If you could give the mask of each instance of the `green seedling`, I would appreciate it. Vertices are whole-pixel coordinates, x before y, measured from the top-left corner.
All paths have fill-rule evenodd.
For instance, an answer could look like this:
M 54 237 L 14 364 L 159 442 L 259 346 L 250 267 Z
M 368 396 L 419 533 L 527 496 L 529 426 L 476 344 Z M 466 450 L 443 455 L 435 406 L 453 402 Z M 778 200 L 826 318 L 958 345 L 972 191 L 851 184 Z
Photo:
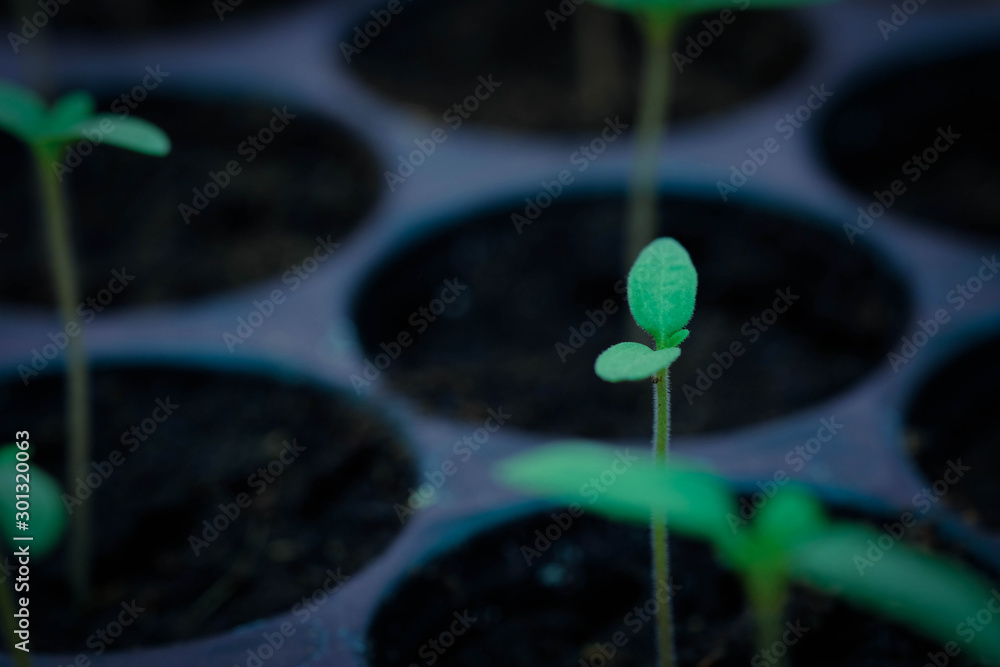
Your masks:
M 735 495 L 726 480 L 688 465 L 674 463 L 667 469 L 654 459 L 639 459 L 590 503 L 595 512 L 618 521 L 645 523 L 650 515 L 669 516 L 672 531 L 713 544 L 721 563 L 739 575 L 756 620 L 758 649 L 764 650 L 781 641 L 784 605 L 793 582 L 842 598 L 852 605 L 878 613 L 944 644 L 957 642 L 957 631 L 990 602 L 995 594 L 989 582 L 961 563 L 898 543 L 885 550 L 879 561 L 862 568 L 857 563 L 886 534 L 861 523 L 829 520 L 818 500 L 801 486 L 788 485 L 760 509 L 748 526 L 740 519 Z M 498 479 L 515 488 L 569 502 L 580 502 L 580 489 L 612 468 L 617 454 L 606 445 L 583 441 L 567 441 L 538 448 L 503 461 L 496 469 Z M 1000 627 L 996 623 L 977 625 L 979 632 L 960 649 L 983 664 L 1000 665 Z M 658 665 L 674 665 L 671 655 L 660 654 Z
M 688 16 L 700 12 L 752 7 L 762 9 L 804 5 L 828 0 L 706 0 L 593 0 L 598 4 L 629 13 L 636 22 L 643 41 L 644 50 L 636 126 L 636 151 L 626 217 L 627 222 L 624 249 L 624 266 L 628 266 L 645 246 L 655 238 L 657 231 L 657 158 L 661 142 L 667 131 L 670 100 L 673 83 L 673 69 L 670 55 L 674 48 L 678 25 Z
M 161 156 L 170 152 L 170 141 L 163 131 L 149 123 L 136 118 L 96 113 L 94 100 L 88 93 L 80 91 L 68 93 L 49 106 L 34 92 L 12 83 L 0 82 L 0 127 L 28 145 L 33 156 L 58 308 L 65 331 L 69 334 L 66 355 L 67 389 L 67 486 L 72 486 L 72 481 L 86 477 L 90 457 L 89 370 L 83 342 L 82 329 L 76 309 L 81 300 L 77 269 L 70 238 L 70 227 L 65 198 L 57 169 L 61 164 L 61 158 L 70 143 L 96 137 L 103 143 L 150 155 Z M 81 603 L 89 597 L 91 534 L 89 507 L 85 504 L 72 513 L 68 571 L 76 600 Z
M 5 553 L 14 553 L 6 580 L 0 583 L 0 615 L 4 632 L 7 636 L 13 660 L 18 667 L 27 667 L 30 663 L 27 652 L 14 648 L 21 639 L 17 634 L 14 602 L 9 586 L 17 592 L 28 592 L 27 582 L 14 577 L 21 564 L 18 549 L 27 546 L 31 557 L 42 557 L 53 551 L 61 538 L 66 522 L 66 514 L 61 502 L 61 490 L 57 481 L 43 470 L 34 466 L 29 467 L 18 455 L 23 459 L 26 451 L 13 444 L 0 446 L 0 532 L 7 550 L 0 550 L 0 561 Z M 29 495 L 28 511 L 22 511 L 18 507 L 18 495 Z M 18 529 L 18 525 L 29 527 L 24 533 Z M 23 540 L 28 535 L 31 540 Z
M 635 342 L 620 343 L 603 352 L 596 361 L 595 370 L 598 376 L 609 382 L 653 380 L 655 422 L 653 448 L 655 461 L 662 466 L 666 465 L 669 447 L 670 396 L 668 382 L 668 367 L 681 356 L 679 346 L 690 334 L 684 328 L 693 316 L 697 286 L 697 273 L 686 250 L 675 239 L 663 238 L 654 241 L 641 251 L 628 275 L 627 284 L 627 299 L 635 322 L 653 338 L 654 348 Z M 650 516 L 652 536 L 654 588 L 669 581 L 666 516 L 657 511 Z M 668 604 L 662 605 L 657 614 L 657 639 L 661 665 L 672 665 L 674 659 L 671 610 Z

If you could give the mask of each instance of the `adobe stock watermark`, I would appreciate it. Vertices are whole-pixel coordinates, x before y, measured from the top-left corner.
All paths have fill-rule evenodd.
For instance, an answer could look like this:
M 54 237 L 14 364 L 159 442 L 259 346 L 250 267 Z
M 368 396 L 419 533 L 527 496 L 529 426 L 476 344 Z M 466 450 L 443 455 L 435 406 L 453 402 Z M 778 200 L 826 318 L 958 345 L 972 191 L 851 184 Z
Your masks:
M 511 414 L 505 412 L 501 405 L 496 409 L 487 409 L 488 416 L 481 427 L 477 428 L 470 434 L 464 436 L 451 445 L 453 457 L 445 458 L 437 468 L 424 471 L 425 482 L 416 489 L 410 487 L 406 505 L 394 503 L 394 509 L 401 524 L 405 523 L 407 519 L 432 502 L 435 495 L 461 468 L 462 464 L 467 463 L 489 440 L 492 434 L 496 432 L 512 418 Z
M 883 37 L 884 41 L 888 42 L 893 33 L 897 32 L 908 22 L 909 18 L 918 12 L 919 10 L 928 0 L 904 0 L 903 2 L 891 5 L 892 11 L 887 19 L 879 19 L 876 25 Z
M 311 253 L 298 263 L 294 264 L 282 274 L 282 284 L 291 285 L 287 294 L 283 288 L 274 288 L 266 298 L 253 300 L 251 309 L 246 316 L 237 316 L 235 330 L 223 332 L 222 339 L 230 353 L 234 353 L 237 346 L 244 343 L 267 321 L 275 314 L 278 308 L 286 302 L 288 294 L 294 293 L 318 270 L 321 264 L 331 257 L 341 244 L 332 241 L 332 234 L 325 238 L 316 236 L 316 245 Z
M 23 383 L 26 387 L 32 378 L 36 377 L 69 346 L 69 339 L 79 336 L 83 331 L 81 324 L 89 324 L 107 307 L 111 304 L 115 296 L 122 293 L 127 286 L 135 279 L 134 275 L 129 274 L 125 266 L 119 270 L 112 270 L 107 286 L 98 291 L 94 296 L 87 297 L 77 305 L 76 311 L 77 319 L 64 324 L 62 330 L 48 333 L 47 337 L 51 342 L 42 345 L 41 349 L 35 348 L 31 349 L 31 360 L 29 364 L 18 364 L 17 369 Z
M 739 499 L 738 514 L 728 513 L 726 519 L 734 535 L 751 521 L 758 511 L 779 493 L 780 489 L 786 486 L 792 480 L 787 469 L 780 468 L 773 473 L 771 478 L 756 483 L 759 490 Z M 839 423 L 833 415 L 830 419 L 822 418 L 814 436 L 809 438 L 801 445 L 797 445 L 786 453 L 784 460 L 791 471 L 797 473 L 816 457 L 825 445 L 832 441 L 843 428 L 845 424 Z
M 282 443 L 283 447 L 276 457 L 246 477 L 246 485 L 257 492 L 252 496 L 245 491 L 237 494 L 232 502 L 219 504 L 217 513 L 209 519 L 203 520 L 200 535 L 192 533 L 188 538 L 189 545 L 196 557 L 218 539 L 220 535 L 239 519 L 243 511 L 251 506 L 255 499 L 259 496 L 305 451 L 307 447 L 297 445 L 297 438 L 290 441 L 286 440 Z
M 991 623 L 996 615 L 1000 614 L 1000 592 L 995 588 L 990 591 L 991 595 L 975 613 L 968 616 L 955 626 L 955 635 L 967 646 Z M 963 646 L 954 641 L 948 641 L 943 647 L 943 651 L 927 653 L 928 661 L 922 667 L 945 667 L 950 664 L 951 659 L 958 656 L 962 651 Z
M 529 567 L 553 546 L 574 524 L 576 519 L 586 512 L 579 503 L 571 503 L 565 512 L 554 512 L 549 515 L 553 521 L 543 528 L 535 531 L 532 544 L 521 544 L 520 551 Z M 619 478 L 627 472 L 638 458 L 630 454 L 628 449 L 617 449 L 613 451 L 614 457 L 608 467 L 597 476 L 580 485 L 579 493 L 587 500 L 587 504 L 591 505 L 598 500 L 601 494 L 605 492 L 617 482 Z
M 169 396 L 155 399 L 150 416 L 133 425 L 121 434 L 120 443 L 128 449 L 124 452 L 118 449 L 112 450 L 106 459 L 91 462 L 92 471 L 83 478 L 77 477 L 74 481 L 73 495 L 64 492 L 61 498 L 67 513 L 71 515 L 74 511 L 76 506 L 81 505 L 120 467 L 125 463 L 128 454 L 133 453 L 154 434 L 159 428 L 181 405 L 173 402 Z
M 437 127 L 429 133 L 428 137 L 414 139 L 415 149 L 406 155 L 397 155 L 397 165 L 394 171 L 384 170 L 384 177 L 389 189 L 393 192 L 435 153 L 437 146 L 446 142 L 450 136 L 445 128 Z M 442 120 L 454 131 L 459 129 L 465 120 L 471 118 L 472 114 L 479 109 L 482 103 L 488 100 L 501 85 L 502 81 L 494 81 L 492 72 L 487 77 L 481 76 L 477 77 L 478 84 L 470 95 L 447 109 L 442 115 Z
M 541 190 L 533 197 L 526 197 L 523 212 L 511 214 L 511 221 L 519 235 L 523 232 L 523 227 L 532 224 L 562 193 L 565 187 L 571 185 L 575 180 L 575 173 L 569 169 L 563 169 L 550 181 L 541 181 Z M 575 169 L 576 173 L 584 173 L 607 149 L 613 143 L 629 128 L 628 124 L 621 121 L 618 115 L 613 120 L 609 117 L 605 118 L 605 125 L 599 134 L 586 144 L 581 144 L 569 157 L 569 162 Z
M 851 244 L 855 244 L 855 237 L 862 235 L 872 227 L 908 190 L 907 183 L 901 179 L 895 179 L 886 191 L 875 190 L 872 194 L 875 200 L 865 206 L 858 207 L 858 217 L 855 224 L 845 223 L 843 228 Z M 962 137 L 949 126 L 947 129 L 938 127 L 936 136 L 930 145 L 919 154 L 915 154 L 900 167 L 902 174 L 909 177 L 909 183 L 915 183 Z
M 961 459 L 946 462 L 948 467 L 941 478 L 924 487 L 912 497 L 911 501 L 918 514 L 908 511 L 901 514 L 897 521 L 883 523 L 883 533 L 876 538 L 868 540 L 868 548 L 864 554 L 856 554 L 853 558 L 853 562 L 860 576 L 865 576 L 865 571 L 875 566 L 907 533 L 909 529 L 917 525 L 919 518 L 927 514 L 972 468 L 962 464 Z
M 323 581 L 313 592 L 303 597 L 291 607 L 291 612 L 300 626 L 308 622 L 351 577 L 342 573 L 339 567 L 335 571 L 328 567 Z M 290 621 L 283 621 L 272 631 L 265 630 L 261 635 L 261 643 L 246 650 L 247 657 L 241 667 L 260 667 L 274 656 L 297 631 L 297 627 Z
M 565 343 L 560 341 L 555 344 L 555 351 L 561 362 L 565 364 L 568 356 L 577 352 L 607 323 L 609 317 L 619 312 L 618 300 L 609 298 L 604 301 L 600 307 L 585 312 L 585 319 L 577 326 L 571 326 L 568 331 L 568 336 Z M 628 290 L 625 279 L 619 279 L 614 286 L 614 292 L 620 296 L 624 296 Z
M 472 616 L 468 609 L 461 612 L 456 611 L 452 612 L 452 620 L 446 629 L 424 643 L 417 649 L 417 656 L 424 662 L 411 662 L 407 667 L 421 667 L 434 665 L 450 648 L 454 646 L 458 638 L 465 634 L 472 625 L 478 621 L 478 617 Z
M 671 56 L 679 73 L 683 73 L 685 67 L 691 65 L 709 48 L 714 44 L 716 39 L 721 37 L 726 27 L 734 23 L 738 15 L 731 9 L 727 8 L 721 11 L 716 19 L 705 19 L 700 23 L 704 29 L 692 36 L 688 36 L 686 42 L 681 46 L 683 50 L 675 50 Z M 738 11 L 745 11 L 750 5 L 752 0 L 730 0 L 737 7 Z
M 237 147 L 236 153 L 244 158 L 243 164 L 234 159 L 228 161 L 217 171 L 209 170 L 206 182 L 201 188 L 197 187 L 192 188 L 193 195 L 190 204 L 181 202 L 178 206 L 178 211 L 186 225 L 191 223 L 191 218 L 200 215 L 219 194 L 230 185 L 234 178 L 242 173 L 244 165 L 252 163 L 298 115 L 289 112 L 286 105 L 279 110 L 276 106 L 272 108 L 272 115 L 265 126 L 260 128 L 256 133 L 247 136 Z
M 887 354 L 887 358 L 894 373 L 898 373 L 902 367 L 909 363 L 940 331 L 942 327 L 952 321 L 948 309 L 942 308 L 935 311 L 934 316 L 925 320 L 917 320 L 915 331 L 900 338 L 901 344 L 897 351 L 893 350 Z M 946 302 L 952 305 L 952 312 L 961 311 L 1000 271 L 1000 265 L 995 254 L 991 257 L 982 256 L 978 270 L 965 281 L 957 284 L 946 295 Z
M 746 351 L 749 345 L 755 344 L 766 331 L 777 322 L 779 315 L 786 313 L 801 297 L 791 292 L 791 287 L 775 290 L 776 297 L 771 307 L 764 310 L 757 316 L 752 317 L 741 326 L 740 333 L 748 340 L 745 346 L 742 340 L 734 340 L 723 353 L 716 352 L 712 354 L 715 361 L 702 368 L 697 369 L 694 385 L 686 383 L 681 387 L 689 405 L 693 405 L 695 398 L 703 396 L 725 372 L 729 370 Z
M 66 663 L 64 667 L 92 667 L 91 657 L 98 657 L 105 653 L 124 633 L 126 629 L 132 625 L 147 608 L 139 606 L 135 598 L 129 602 L 121 601 L 119 610 L 114 619 L 109 621 L 105 626 L 96 630 L 88 636 L 84 643 L 90 652 L 81 652 L 75 655 L 72 660 Z
M 98 127 L 83 131 L 84 138 L 66 150 L 61 162 L 52 162 L 51 167 L 60 183 L 66 175 L 71 174 L 96 147 L 117 130 L 118 124 L 111 118 L 103 118 L 98 122 Z M 139 84 L 115 99 L 110 108 L 117 115 L 119 120 L 127 118 L 138 105 L 169 76 L 171 72 L 161 71 L 159 63 L 155 67 L 149 66 L 145 67 L 146 74 Z
M 802 625 L 801 620 L 797 619 L 794 623 L 788 620 L 785 624 L 785 629 L 779 639 L 775 640 L 772 645 L 761 649 L 752 657 L 750 663 L 752 667 L 765 667 L 778 664 L 783 664 L 783 658 L 788 652 L 789 648 L 797 644 L 810 629 Z
M 579 667 L 609 667 L 615 664 L 615 657 L 629 642 L 632 638 L 639 634 L 648 623 L 655 622 L 657 616 L 662 605 L 667 604 L 679 591 L 683 589 L 683 585 L 675 583 L 672 578 L 667 581 L 658 581 L 652 597 L 637 605 L 624 615 L 621 623 L 631 631 L 631 636 L 622 630 L 614 632 L 607 642 L 597 642 L 590 644 L 588 654 L 584 657 L 580 658 L 578 663 Z
M 59 12 L 62 6 L 68 5 L 71 0 L 38 0 L 37 5 L 41 10 L 21 17 L 20 33 L 8 32 L 8 39 L 15 54 L 19 54 L 22 47 L 30 42 Z
M 452 279 L 445 280 L 437 298 L 432 299 L 428 304 L 411 312 L 407 320 L 412 330 L 404 329 L 388 342 L 381 342 L 379 346 L 382 351 L 370 359 L 366 358 L 363 363 L 364 369 L 361 374 L 352 374 L 349 379 L 356 393 L 360 396 L 363 390 L 370 387 L 393 362 L 401 355 L 403 351 L 414 343 L 416 337 L 424 333 L 454 304 L 458 301 L 469 286 L 461 283 L 457 276 Z
M 812 118 L 815 112 L 821 109 L 834 93 L 826 89 L 825 84 L 811 86 L 804 103 L 792 111 L 777 119 L 774 125 L 775 130 L 781 136 L 780 140 L 772 136 L 764 140 L 760 147 L 746 149 L 749 158 L 738 165 L 734 164 L 730 166 L 730 178 L 726 181 L 718 180 L 716 186 L 722 201 L 727 202 L 730 195 L 737 193 L 769 160 L 771 156 L 779 152 L 782 140 L 788 141 Z
M 349 65 L 353 57 L 360 54 L 391 22 L 393 18 L 401 13 L 406 8 L 400 0 L 389 0 L 384 9 L 374 9 L 370 11 L 371 20 L 361 25 L 356 25 L 353 32 L 354 38 L 351 42 L 341 41 L 339 45 L 340 51 Z M 413 0 L 407 0 L 408 5 Z

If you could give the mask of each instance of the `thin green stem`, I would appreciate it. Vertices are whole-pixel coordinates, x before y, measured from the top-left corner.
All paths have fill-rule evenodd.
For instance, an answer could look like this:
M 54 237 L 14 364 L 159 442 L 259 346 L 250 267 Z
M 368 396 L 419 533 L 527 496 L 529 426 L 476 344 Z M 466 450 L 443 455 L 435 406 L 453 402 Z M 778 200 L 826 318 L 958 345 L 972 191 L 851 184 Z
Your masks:
M 672 82 L 671 55 L 679 13 L 672 12 L 636 16 L 644 39 L 644 58 L 635 141 L 635 156 L 627 210 L 627 224 L 623 266 L 630 267 L 643 248 L 657 236 L 657 201 L 658 159 L 661 142 L 666 132 Z
M 757 655 L 767 656 L 776 659 L 775 667 L 785 667 L 788 663 L 783 652 L 780 657 L 773 649 L 776 644 L 781 644 L 784 621 L 784 609 L 787 596 L 788 583 L 785 577 L 773 571 L 751 571 L 745 577 L 745 587 L 755 619 L 756 631 Z
M 88 362 L 83 343 L 83 332 L 76 309 L 81 300 L 76 279 L 78 274 L 70 240 L 69 223 L 63 191 L 51 166 L 57 159 L 57 152 L 49 147 L 35 146 L 34 154 L 58 309 L 67 339 L 66 361 L 67 387 L 66 421 L 67 453 L 66 488 L 73 488 L 75 480 L 85 478 L 90 457 L 90 410 Z M 89 504 L 84 502 L 71 514 L 68 556 L 68 577 L 77 604 L 84 604 L 89 598 L 91 539 L 91 516 Z
M 669 562 L 667 535 L 667 517 L 661 512 L 654 512 L 651 517 L 652 553 L 654 567 L 653 594 L 660 590 L 668 591 L 666 599 L 659 607 L 657 613 L 657 650 L 659 667 L 672 667 L 675 663 L 671 601 L 669 594 Z M 669 446 L 669 401 L 668 372 L 665 368 L 657 374 L 654 383 L 654 406 L 656 417 L 654 444 L 654 459 L 658 465 L 666 466 Z
M 15 649 L 18 638 L 15 632 L 17 628 L 14 619 L 15 608 L 14 601 L 10 588 L 10 580 L 0 583 L 0 613 L 3 630 L 8 639 L 13 662 L 18 667 L 30 667 L 31 663 L 29 653 Z M 0 550 L 0 560 L 3 560 L 3 552 Z

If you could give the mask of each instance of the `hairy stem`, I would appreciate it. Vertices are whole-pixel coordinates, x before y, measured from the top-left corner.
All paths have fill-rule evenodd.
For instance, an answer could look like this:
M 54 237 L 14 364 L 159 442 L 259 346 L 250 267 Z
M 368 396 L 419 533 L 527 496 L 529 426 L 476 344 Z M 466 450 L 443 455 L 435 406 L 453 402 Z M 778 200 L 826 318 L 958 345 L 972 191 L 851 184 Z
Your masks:
M 661 512 L 654 512 L 651 517 L 652 551 L 654 570 L 653 584 L 654 598 L 659 590 L 666 590 L 666 598 L 659 607 L 657 613 L 657 650 L 659 667 L 673 667 L 675 660 L 669 578 L 669 561 L 667 537 L 667 517 Z M 658 465 L 666 466 L 669 443 L 669 402 L 668 373 L 665 369 L 657 373 L 654 384 L 654 405 L 656 416 L 654 443 L 654 459 Z
M 81 301 L 76 279 L 78 274 L 70 240 L 69 225 L 64 196 L 60 183 L 50 165 L 57 160 L 57 152 L 49 147 L 35 147 L 34 155 L 58 309 L 65 333 L 76 331 L 76 335 L 67 335 L 66 365 L 67 381 L 66 421 L 67 453 L 66 488 L 72 488 L 74 480 L 86 478 L 90 450 L 89 369 L 83 342 L 83 330 L 75 309 Z M 90 505 L 84 501 L 71 513 L 68 556 L 68 577 L 77 604 L 84 604 L 89 598 L 91 539 Z
M 679 16 L 675 11 L 637 16 L 644 39 L 644 58 L 635 140 L 635 155 L 627 211 L 627 224 L 623 266 L 630 267 L 642 249 L 657 236 L 657 201 L 658 157 L 661 141 L 666 132 L 672 76 L 670 55 Z
M 7 636 L 13 661 L 16 667 L 30 667 L 30 654 L 15 648 L 18 640 L 14 618 L 15 609 L 13 597 L 10 588 L 11 582 L 3 581 L 0 585 L 0 615 L 2 619 L 3 632 Z M 0 561 L 4 554 L 0 551 Z

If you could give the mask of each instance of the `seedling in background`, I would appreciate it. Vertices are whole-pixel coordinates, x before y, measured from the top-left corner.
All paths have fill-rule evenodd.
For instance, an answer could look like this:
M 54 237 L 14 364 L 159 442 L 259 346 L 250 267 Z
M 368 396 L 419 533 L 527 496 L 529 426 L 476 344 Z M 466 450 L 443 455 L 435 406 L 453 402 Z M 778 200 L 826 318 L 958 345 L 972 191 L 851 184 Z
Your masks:
M 5 548 L 0 550 L 0 561 L 5 561 L 5 553 L 16 553 L 17 548 L 27 545 L 32 557 L 41 557 L 53 551 L 61 538 L 66 523 L 65 510 L 62 505 L 60 488 L 57 481 L 37 466 L 28 467 L 21 463 L 21 470 L 30 469 L 27 473 L 18 471 L 18 453 L 27 451 L 12 443 L 0 446 L 0 533 L 3 537 Z M 11 587 L 22 594 L 29 591 L 25 582 L 17 582 L 17 572 L 21 563 L 16 555 L 9 560 L 10 568 L 0 586 L 0 624 L 10 646 L 13 662 L 19 667 L 30 666 L 29 653 L 14 647 L 24 639 L 19 636 L 14 598 L 11 594 Z M 23 494 L 26 488 L 30 490 L 28 511 L 22 512 L 17 507 L 17 495 Z M 18 521 L 24 521 L 28 528 L 26 532 L 18 532 Z M 15 536 L 31 536 L 31 541 L 13 540 Z
M 80 91 L 68 93 L 49 107 L 42 98 L 26 88 L 10 83 L 0 82 L 0 127 L 27 144 L 33 156 L 58 308 L 65 332 L 78 332 L 68 336 L 66 355 L 67 389 L 67 487 L 71 487 L 73 480 L 86 477 L 90 457 L 90 411 L 88 363 L 83 343 L 82 328 L 76 310 L 81 298 L 77 267 L 73 252 L 65 197 L 56 170 L 68 145 L 94 136 L 100 137 L 99 142 L 154 156 L 166 155 L 170 149 L 170 141 L 163 131 L 148 122 L 130 117 L 122 118 L 113 114 L 96 114 L 94 100 L 88 93 Z M 91 520 L 88 504 L 83 504 L 74 512 L 71 519 L 68 575 L 77 603 L 88 600 L 91 551 Z
M 668 516 L 673 532 L 712 543 L 723 565 L 738 573 L 756 620 L 758 651 L 764 651 L 781 642 L 785 603 L 791 583 L 800 583 L 886 617 L 943 644 L 957 643 L 956 628 L 964 626 L 992 599 L 992 584 L 962 564 L 897 542 L 870 566 L 858 569 L 857 560 L 886 534 L 861 523 L 829 520 L 817 499 L 800 486 L 788 485 L 759 510 L 749 525 L 733 527 L 730 522 L 738 513 L 736 497 L 725 480 L 705 471 L 674 463 L 668 469 L 656 460 L 639 460 L 614 484 L 608 487 L 589 505 L 594 511 L 611 519 L 644 524 L 652 516 Z M 617 455 L 606 445 L 583 441 L 568 441 L 537 448 L 502 462 L 497 469 L 498 477 L 511 487 L 569 502 L 579 502 L 580 487 L 609 470 Z M 983 664 L 1000 665 L 1000 624 L 990 623 L 975 626 L 981 630 L 960 649 Z M 672 655 L 660 653 L 658 666 L 674 665 Z
M 662 140 L 667 131 L 669 106 L 673 83 L 673 71 L 671 56 L 676 41 L 678 25 L 688 16 L 700 12 L 731 9 L 739 4 L 743 5 L 740 10 L 751 7 L 762 9 L 804 5 L 828 0 L 742 0 L 738 3 L 733 0 L 593 0 L 598 4 L 629 13 L 636 22 L 643 41 L 643 58 L 635 136 L 636 145 L 632 179 L 628 200 L 624 249 L 624 266 L 628 266 L 645 246 L 655 238 L 657 231 L 657 158 Z

